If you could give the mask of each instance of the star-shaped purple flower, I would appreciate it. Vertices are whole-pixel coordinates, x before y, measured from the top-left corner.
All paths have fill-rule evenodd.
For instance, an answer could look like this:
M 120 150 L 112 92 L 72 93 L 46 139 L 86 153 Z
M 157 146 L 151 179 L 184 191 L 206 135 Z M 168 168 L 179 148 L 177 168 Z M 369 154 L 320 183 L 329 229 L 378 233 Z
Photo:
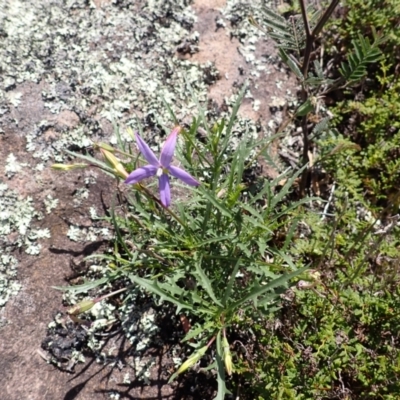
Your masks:
M 140 151 L 149 164 L 142 167 L 138 168 L 129 174 L 125 181 L 126 184 L 135 184 L 146 178 L 157 175 L 159 181 L 159 189 L 161 202 L 165 207 L 169 207 L 171 200 L 169 178 L 169 174 L 181 180 L 185 183 L 192 186 L 198 186 L 200 183 L 187 172 L 175 166 L 170 165 L 174 154 L 178 134 L 181 128 L 177 126 L 170 134 L 166 140 L 162 149 L 159 161 L 154 153 L 137 132 L 135 133 L 137 145 Z

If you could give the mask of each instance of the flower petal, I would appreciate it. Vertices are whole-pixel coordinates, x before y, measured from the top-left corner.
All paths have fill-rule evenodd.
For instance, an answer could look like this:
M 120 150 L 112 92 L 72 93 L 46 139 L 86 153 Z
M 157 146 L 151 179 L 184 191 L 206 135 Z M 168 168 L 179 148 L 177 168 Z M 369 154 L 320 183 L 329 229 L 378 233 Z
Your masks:
M 159 184 L 160 198 L 161 202 L 165 207 L 169 207 L 169 206 L 171 202 L 170 187 L 169 182 L 169 178 L 167 174 L 162 174 L 159 178 Z
M 165 168 L 169 167 L 173 157 L 176 145 L 177 137 L 178 133 L 182 129 L 178 126 L 173 129 L 173 130 L 169 135 L 166 140 L 162 149 L 160 156 L 160 161 L 161 165 Z
M 135 135 L 137 144 L 140 151 L 149 164 L 150 164 L 156 167 L 159 166 L 159 162 L 157 158 L 154 153 L 147 144 L 140 136 L 137 132 Z
M 171 174 L 173 176 L 181 180 L 185 183 L 191 186 L 197 186 L 201 184 L 187 172 L 182 169 L 175 166 L 169 166 L 168 170 Z
M 135 184 L 144 179 L 152 176 L 156 175 L 157 171 L 157 167 L 156 167 L 152 165 L 147 165 L 142 167 L 138 168 L 129 174 L 125 181 L 126 184 Z

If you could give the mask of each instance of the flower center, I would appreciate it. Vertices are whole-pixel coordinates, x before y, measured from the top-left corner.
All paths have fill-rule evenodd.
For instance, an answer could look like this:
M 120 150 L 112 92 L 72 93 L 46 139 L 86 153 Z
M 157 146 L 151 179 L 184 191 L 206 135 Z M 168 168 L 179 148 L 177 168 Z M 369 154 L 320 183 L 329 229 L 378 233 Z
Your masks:
M 162 176 L 165 172 L 163 168 L 164 167 L 159 167 L 157 170 L 156 175 L 158 178 Z

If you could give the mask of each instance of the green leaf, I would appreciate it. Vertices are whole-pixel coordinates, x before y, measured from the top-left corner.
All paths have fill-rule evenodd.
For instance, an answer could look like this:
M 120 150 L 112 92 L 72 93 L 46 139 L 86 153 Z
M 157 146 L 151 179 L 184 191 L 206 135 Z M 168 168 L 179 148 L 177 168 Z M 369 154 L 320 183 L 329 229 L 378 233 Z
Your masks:
M 217 299 L 213 290 L 211 282 L 201 267 L 202 257 L 200 257 L 200 259 L 195 262 L 195 266 L 197 274 L 200 279 L 199 283 L 200 283 L 210 297 L 214 302 L 216 304 L 221 307 L 223 307 L 222 303 Z
M 207 331 L 214 326 L 214 321 L 210 321 L 202 325 L 200 325 L 195 328 L 192 328 L 185 336 L 182 340 L 182 342 L 185 342 L 190 340 L 194 338 L 200 334 L 205 331 Z
M 222 300 L 223 305 L 226 306 L 227 303 L 230 296 L 231 296 L 233 285 L 236 279 L 236 276 L 238 272 L 241 263 L 241 259 L 239 258 L 230 276 L 225 292 L 224 296 Z
M 232 214 L 230 212 L 224 205 L 220 203 L 220 201 L 216 199 L 213 195 L 200 185 L 197 190 L 206 197 L 206 199 L 210 201 L 221 213 L 223 215 L 227 217 L 232 218 Z
M 298 61 L 292 56 L 284 51 L 282 47 L 279 50 L 279 54 L 281 58 L 289 67 L 296 76 L 302 81 L 304 80 L 304 77 L 299 67 L 298 66 Z
M 296 111 L 295 114 L 297 117 L 304 116 L 308 114 L 314 110 L 314 108 L 315 108 L 310 99 L 307 99 L 304 103 L 299 106 Z
M 232 235 L 219 236 L 202 241 L 198 243 L 196 243 L 196 247 L 203 247 L 203 246 L 208 244 L 215 243 L 223 241 L 231 241 L 236 238 L 236 236 L 232 234 Z
M 297 171 L 296 172 L 292 177 L 287 180 L 285 184 L 282 188 L 277 194 L 273 196 L 270 207 L 273 209 L 287 194 L 292 186 L 297 177 L 300 175 L 307 166 L 303 166 L 302 168 Z M 275 181 L 280 181 L 291 172 L 289 171 L 284 174 L 278 177 Z
M 136 283 L 152 293 L 158 295 L 162 300 L 166 300 L 178 306 L 178 313 L 182 309 L 188 309 L 194 312 L 193 306 L 189 304 L 175 298 L 171 296 L 165 291 L 158 286 L 157 281 L 153 281 L 134 275 L 130 274 L 128 275 L 132 282 Z
M 239 301 L 235 302 L 232 308 L 239 307 L 245 303 L 250 300 L 255 300 L 259 296 L 272 289 L 283 285 L 291 279 L 295 277 L 310 267 L 307 266 L 299 269 L 291 273 L 282 275 L 281 277 L 271 281 L 265 285 L 261 285 L 257 286 L 249 293 L 242 297 Z
M 222 145 L 221 157 L 225 156 L 223 155 L 224 151 L 223 151 L 227 146 L 230 140 L 230 136 L 237 114 L 243 99 L 246 91 L 248 87 L 248 83 L 246 82 L 242 87 L 242 88 L 239 93 L 235 103 L 232 109 L 226 130 L 226 135 L 223 146 Z
M 361 80 L 366 75 L 368 64 L 375 63 L 379 61 L 383 56 L 379 48 L 379 46 L 387 39 L 384 37 L 379 37 L 374 30 L 373 32 L 374 38 L 374 42 L 371 44 L 368 37 L 363 37 L 360 33 L 358 36 L 358 40 L 352 40 L 354 51 L 348 57 L 347 63 L 341 63 L 341 67 L 339 70 L 343 77 L 348 81 L 352 82 Z
M 124 238 L 121 233 L 120 229 L 119 228 L 118 222 L 117 222 L 114 210 L 114 199 L 113 201 L 110 208 L 110 213 L 112 221 L 117 237 L 118 243 L 120 243 L 124 249 L 129 258 L 132 258 L 132 254 L 129 248 L 126 246 Z
M 221 338 L 221 331 L 219 331 L 217 335 L 217 350 L 215 358 L 216 358 L 214 364 L 217 370 L 217 377 L 218 389 L 217 396 L 212 400 L 224 400 L 226 394 L 231 394 L 231 392 L 227 390 L 225 380 L 225 366 L 223 360 L 223 348 Z

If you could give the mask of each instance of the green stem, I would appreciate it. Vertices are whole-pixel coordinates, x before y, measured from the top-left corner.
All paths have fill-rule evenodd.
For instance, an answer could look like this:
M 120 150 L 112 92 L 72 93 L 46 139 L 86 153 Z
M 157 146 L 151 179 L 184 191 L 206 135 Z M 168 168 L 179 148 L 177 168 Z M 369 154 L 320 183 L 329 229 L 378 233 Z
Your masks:
M 96 303 L 97 303 L 105 299 L 128 290 L 132 288 L 135 285 L 130 285 L 126 287 L 115 291 L 107 294 L 98 298 L 94 299 L 93 302 Z
M 188 233 L 191 237 L 191 231 L 183 221 L 169 208 L 164 206 L 159 199 L 152 194 L 146 187 L 139 183 L 137 184 L 142 192 L 144 192 L 147 197 L 150 198 L 158 204 L 169 214 L 185 229 L 186 233 Z

